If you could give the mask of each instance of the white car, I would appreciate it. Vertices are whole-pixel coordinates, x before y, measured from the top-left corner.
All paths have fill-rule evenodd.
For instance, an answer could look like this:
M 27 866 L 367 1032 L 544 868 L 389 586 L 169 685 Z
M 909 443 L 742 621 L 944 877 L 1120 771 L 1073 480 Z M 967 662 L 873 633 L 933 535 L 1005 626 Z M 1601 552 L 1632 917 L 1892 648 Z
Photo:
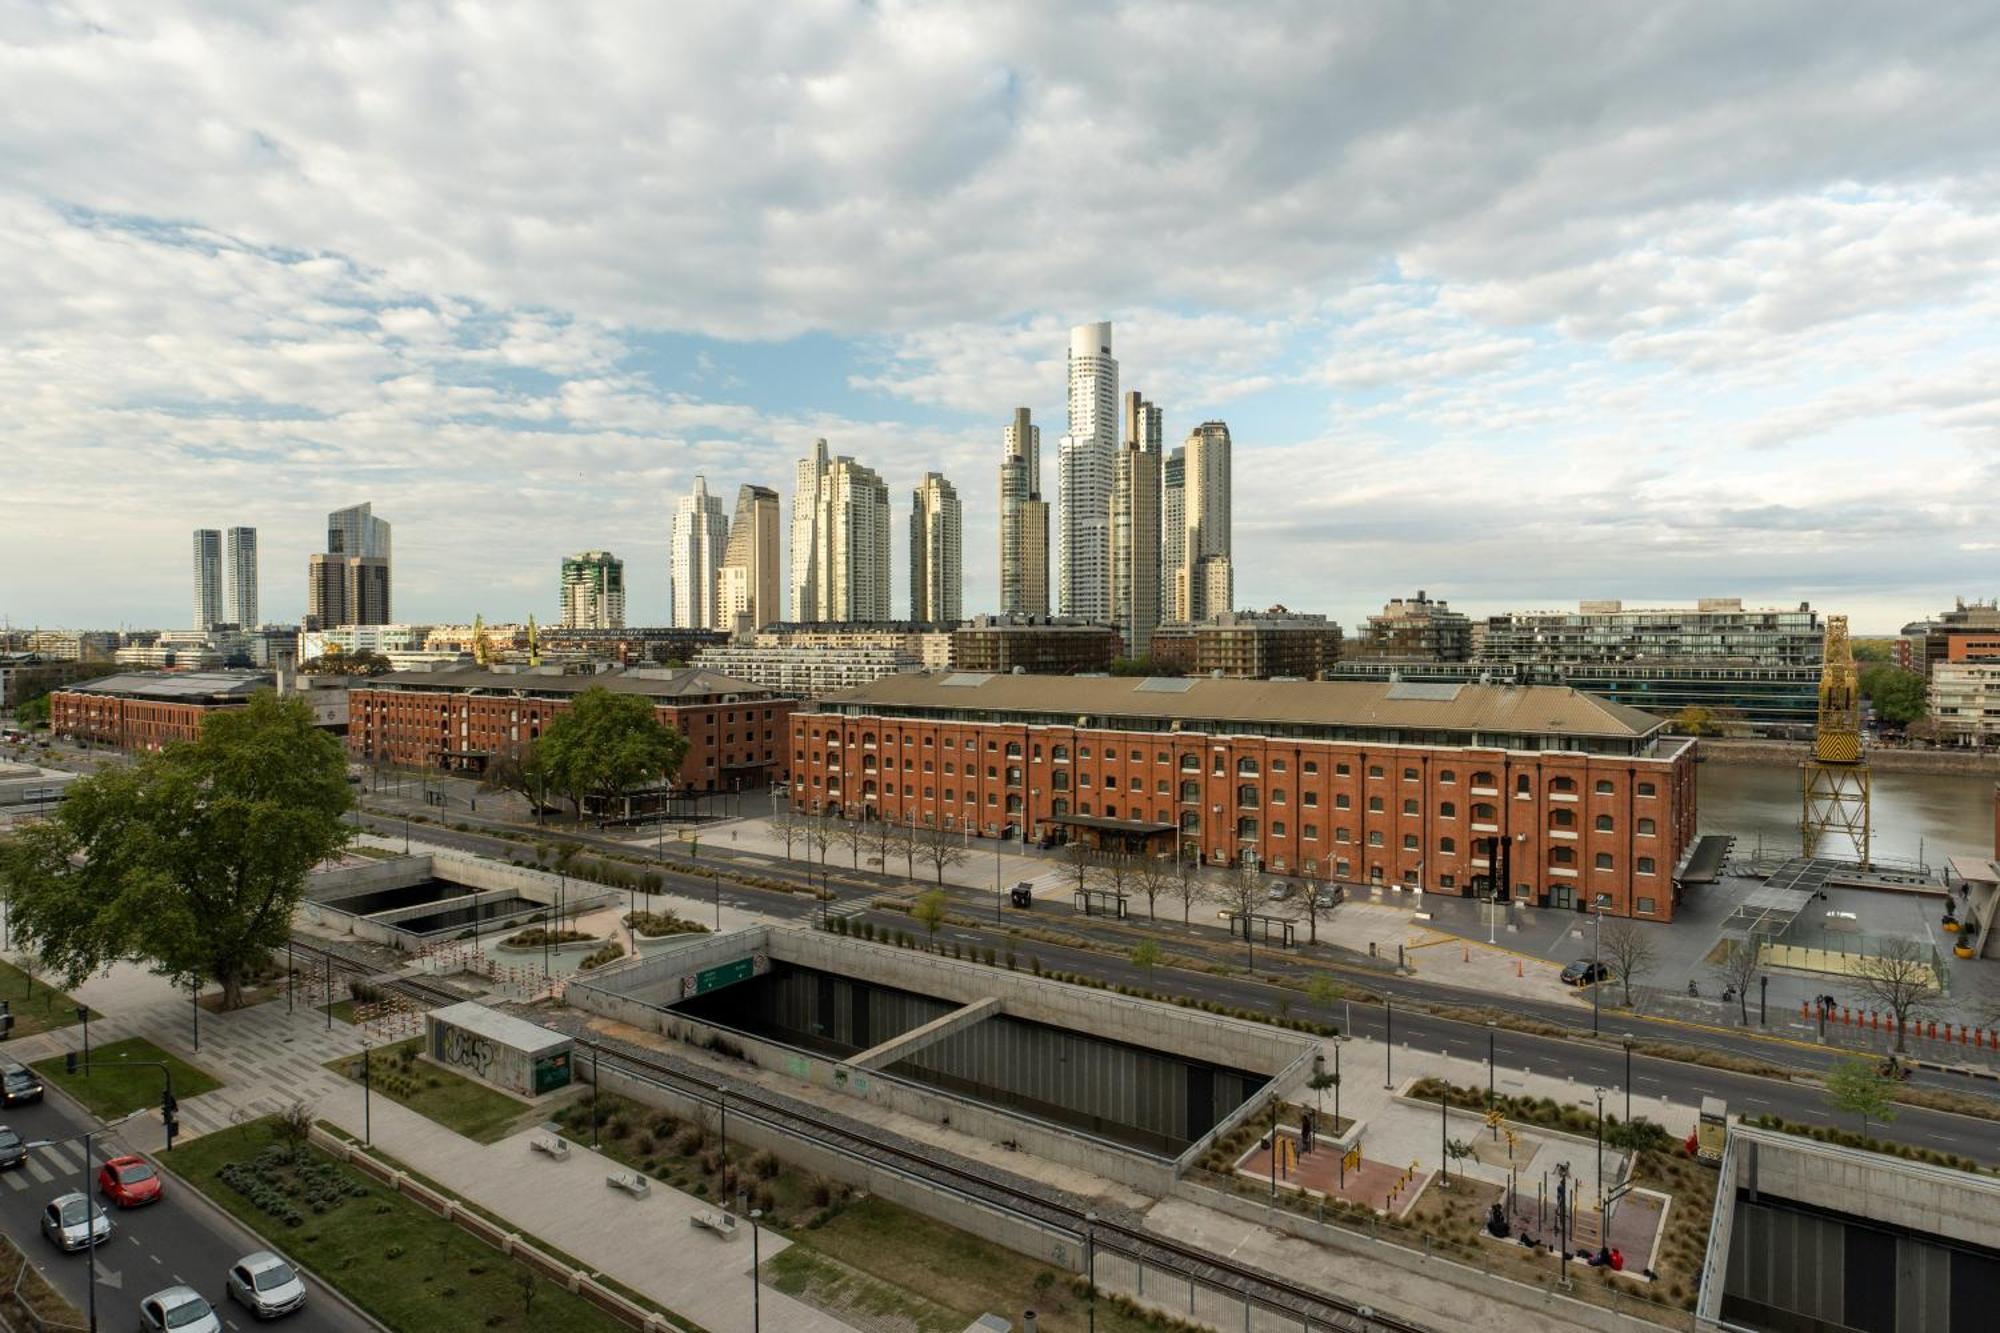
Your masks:
M 72 1192 L 53 1199 L 46 1207 L 41 1219 L 41 1228 L 44 1234 L 66 1252 L 79 1251 L 108 1239 L 112 1229 L 111 1221 L 101 1206 L 95 1205 L 82 1193 Z
M 157 1292 L 145 1298 L 140 1305 L 141 1329 L 148 1333 L 158 1330 L 172 1330 L 176 1333 L 222 1333 L 222 1323 L 210 1304 L 193 1287 L 178 1285 Z
M 306 1291 L 302 1278 L 289 1263 L 273 1252 L 257 1251 L 244 1257 L 230 1268 L 227 1279 L 227 1295 L 260 1319 L 276 1318 L 299 1309 L 304 1303 Z

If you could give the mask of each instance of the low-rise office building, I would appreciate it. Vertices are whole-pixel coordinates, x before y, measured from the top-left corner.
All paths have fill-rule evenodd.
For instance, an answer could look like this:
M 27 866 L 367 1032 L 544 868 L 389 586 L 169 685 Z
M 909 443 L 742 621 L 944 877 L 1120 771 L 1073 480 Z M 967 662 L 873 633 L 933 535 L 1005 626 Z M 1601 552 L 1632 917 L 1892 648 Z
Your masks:
M 1261 679 L 1284 677 L 1316 679 L 1341 659 L 1342 628 L 1322 615 L 1292 613 L 1278 606 L 1266 612 L 1226 612 L 1199 624 L 1160 627 L 1153 635 L 1148 657 L 1159 666 L 1192 674 Z
M 1248 864 L 1360 884 L 1400 885 L 1469 896 L 1486 891 L 1498 862 L 1502 895 L 1549 907 L 1671 920 L 1677 901 L 1675 873 L 1696 839 L 1694 741 L 1666 736 L 1660 718 L 1567 688 L 1459 684 L 1042 677 L 961 673 L 889 678 L 818 701 L 790 719 L 793 805 L 995 835 L 1012 826 L 1032 838 L 1048 832 L 1162 854 L 1197 854 L 1209 864 Z
M 690 663 L 701 650 L 728 642 L 728 633 L 717 629 L 654 626 L 608 628 L 550 627 L 539 630 L 539 652 L 544 662 L 595 662 L 629 666 L 661 666 Z
M 921 663 L 907 653 L 889 648 L 762 647 L 741 645 L 726 645 L 702 650 L 692 664 L 699 668 L 715 671 L 775 692 L 797 697 L 812 697 L 873 682 L 884 676 L 923 670 Z
M 1431 599 L 1421 589 L 1413 598 L 1392 598 L 1378 614 L 1368 617 L 1357 640 L 1348 645 L 1348 656 L 1361 659 L 1402 662 L 1463 662 L 1472 656 L 1472 621 L 1463 613 L 1452 611 L 1444 600 Z
M 1621 662 L 1696 662 L 1775 667 L 1818 667 L 1822 663 L 1825 631 L 1820 615 L 1804 602 L 1793 608 L 1745 608 L 1740 598 L 1704 598 L 1691 607 L 1628 608 L 1619 600 L 1582 601 L 1576 611 L 1521 611 L 1487 617 L 1478 655 L 1480 662 L 1496 665 L 1539 664 L 1582 665 Z
M 691 791 L 724 792 L 753 788 L 783 777 L 788 770 L 787 719 L 795 704 L 769 690 L 710 671 L 694 669 L 640 669 L 570 674 L 554 668 L 505 670 L 474 669 L 391 673 L 355 686 L 350 695 L 348 745 L 356 760 L 479 773 L 494 758 L 533 743 L 550 720 L 569 710 L 576 695 L 595 687 L 648 698 L 660 721 L 681 731 L 690 742 L 677 781 Z
M 113 668 L 103 663 L 47 658 L 34 653 L 0 655 L 0 711 L 11 711 L 25 701 L 37 698 L 72 681 L 110 674 Z
M 122 673 L 72 685 L 50 693 L 50 726 L 57 736 L 134 751 L 156 751 L 172 741 L 194 740 L 207 718 L 219 711 L 244 705 L 258 692 L 273 688 L 274 678 L 266 672 L 192 672 Z
M 1104 672 L 1123 654 L 1122 638 L 1116 628 L 1079 619 L 1022 615 L 981 615 L 952 635 L 952 664 L 957 670 L 973 672 L 1023 672 L 1029 674 L 1063 675 Z
M 788 622 L 769 624 L 756 632 L 750 641 L 758 648 L 783 648 L 833 651 L 884 650 L 903 655 L 923 670 L 944 670 L 952 666 L 952 639 L 956 624 L 915 621 L 893 621 L 885 622 Z

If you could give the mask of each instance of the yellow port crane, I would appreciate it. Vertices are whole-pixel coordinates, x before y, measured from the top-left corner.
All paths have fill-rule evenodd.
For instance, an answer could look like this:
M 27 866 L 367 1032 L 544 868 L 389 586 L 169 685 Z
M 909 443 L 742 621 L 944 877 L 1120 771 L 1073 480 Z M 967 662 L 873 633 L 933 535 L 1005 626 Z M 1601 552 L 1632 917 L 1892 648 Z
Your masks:
M 1807 857 L 1822 853 L 1830 834 L 1844 834 L 1851 842 L 1863 869 L 1870 867 L 1870 771 L 1863 752 L 1861 738 L 1859 673 L 1853 658 L 1846 616 L 1834 615 L 1827 618 L 1815 733 L 1811 755 L 1802 765 L 1802 849 Z

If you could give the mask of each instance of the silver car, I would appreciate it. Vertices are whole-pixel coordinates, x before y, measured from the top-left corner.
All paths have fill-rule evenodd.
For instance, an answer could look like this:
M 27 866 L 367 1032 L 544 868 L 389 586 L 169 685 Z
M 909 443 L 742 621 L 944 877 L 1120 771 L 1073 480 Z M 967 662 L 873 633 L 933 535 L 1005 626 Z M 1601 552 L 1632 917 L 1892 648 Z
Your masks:
M 179 1333 L 222 1333 L 222 1322 L 210 1304 L 193 1287 L 178 1285 L 149 1295 L 140 1303 L 141 1329 L 146 1333 L 169 1330 Z
M 260 1319 L 276 1318 L 302 1308 L 307 1290 L 301 1276 L 289 1263 L 273 1252 L 259 1251 L 243 1257 L 229 1271 L 227 1279 L 227 1295 Z
M 72 1192 L 53 1199 L 46 1207 L 41 1219 L 41 1228 L 44 1234 L 66 1252 L 78 1251 L 108 1239 L 113 1225 L 101 1206 L 94 1205 L 83 1193 Z

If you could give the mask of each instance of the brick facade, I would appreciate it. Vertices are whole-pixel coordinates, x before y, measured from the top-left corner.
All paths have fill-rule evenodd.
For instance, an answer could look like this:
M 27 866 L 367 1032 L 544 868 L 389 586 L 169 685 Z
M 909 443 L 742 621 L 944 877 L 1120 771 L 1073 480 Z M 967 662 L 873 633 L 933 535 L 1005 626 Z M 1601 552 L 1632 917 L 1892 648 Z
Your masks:
M 194 740 L 207 716 L 239 703 L 210 705 L 124 698 L 116 696 L 57 691 L 50 693 L 50 726 L 55 735 L 135 751 L 157 751 L 169 742 Z

